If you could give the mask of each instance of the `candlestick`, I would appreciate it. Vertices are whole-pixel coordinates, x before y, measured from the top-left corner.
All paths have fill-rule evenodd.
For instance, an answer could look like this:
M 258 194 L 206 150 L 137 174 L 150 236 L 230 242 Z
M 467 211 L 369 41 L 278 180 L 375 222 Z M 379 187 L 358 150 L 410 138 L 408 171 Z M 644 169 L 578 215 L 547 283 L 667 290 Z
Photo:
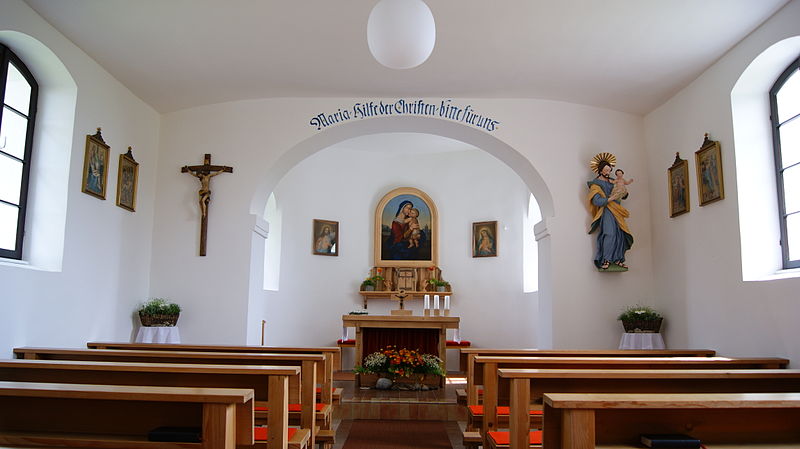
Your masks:
M 445 295 L 444 300 L 444 306 L 445 310 L 449 310 L 450 308 L 450 297 L 449 295 Z
M 434 310 L 439 310 L 440 308 L 440 306 L 439 295 L 434 295 L 434 307 L 433 305 Z
M 424 308 L 425 310 L 429 310 L 430 308 L 430 295 L 426 294 L 424 296 Z

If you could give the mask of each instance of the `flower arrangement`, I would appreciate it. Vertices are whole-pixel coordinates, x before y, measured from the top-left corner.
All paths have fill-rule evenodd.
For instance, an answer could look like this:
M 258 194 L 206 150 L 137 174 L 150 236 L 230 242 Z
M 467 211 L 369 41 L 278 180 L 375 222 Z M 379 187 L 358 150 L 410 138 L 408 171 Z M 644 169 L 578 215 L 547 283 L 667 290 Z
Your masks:
M 405 348 L 397 349 L 396 346 L 388 346 L 378 351 L 370 354 L 365 357 L 362 365 L 354 367 L 355 372 L 365 374 L 378 374 L 387 373 L 392 376 L 409 377 L 414 374 L 432 374 L 441 376 L 445 375 L 442 360 L 437 356 L 430 354 L 420 354 L 418 350 L 410 350 Z

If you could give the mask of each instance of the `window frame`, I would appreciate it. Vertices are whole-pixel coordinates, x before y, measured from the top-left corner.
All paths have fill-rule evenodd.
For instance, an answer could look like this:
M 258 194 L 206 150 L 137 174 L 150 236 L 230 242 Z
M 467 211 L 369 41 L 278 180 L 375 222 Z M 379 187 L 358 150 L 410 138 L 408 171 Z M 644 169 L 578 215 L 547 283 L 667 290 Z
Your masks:
M 28 195 L 33 148 L 33 139 L 35 127 L 39 86 L 34 76 L 21 59 L 7 46 L 0 44 L 0 126 L 2 126 L 3 118 L 5 111 L 5 91 L 9 64 L 13 64 L 31 86 L 31 93 L 28 114 L 26 115 L 14 109 L 14 112 L 27 117 L 26 143 L 22 160 L 0 150 L 3 155 L 22 162 L 23 166 L 21 180 L 19 205 L 0 200 L 0 202 L 18 207 L 17 235 L 14 250 L 0 248 L 0 258 L 14 259 L 21 260 L 23 253 L 23 243 L 25 232 L 25 220 L 27 211 Z
M 800 56 L 786 68 L 773 85 L 769 92 L 771 132 L 772 131 L 776 181 L 781 241 L 782 262 L 784 269 L 800 268 L 800 259 L 793 260 L 789 258 L 789 247 L 786 205 L 783 178 L 783 171 L 792 167 L 797 167 L 800 163 L 792 165 L 786 168 L 782 167 L 782 159 L 780 135 L 780 126 L 795 121 L 800 121 L 800 113 L 780 123 L 777 106 L 777 95 L 789 78 L 800 70 Z

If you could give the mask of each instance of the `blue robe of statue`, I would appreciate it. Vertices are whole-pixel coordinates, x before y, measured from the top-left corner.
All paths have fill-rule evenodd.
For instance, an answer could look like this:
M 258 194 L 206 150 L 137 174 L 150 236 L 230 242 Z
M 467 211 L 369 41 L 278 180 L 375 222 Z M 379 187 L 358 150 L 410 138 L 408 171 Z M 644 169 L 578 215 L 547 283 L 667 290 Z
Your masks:
M 593 220 L 589 233 L 598 231 L 597 246 L 594 259 L 594 263 L 599 269 L 605 261 L 612 263 L 625 261 L 625 252 L 632 246 L 633 238 L 627 229 L 624 219 L 627 215 L 627 211 L 619 205 L 620 201 L 615 201 L 617 210 L 624 211 L 624 215 L 616 216 L 609 207 L 608 199 L 614 186 L 612 183 L 598 178 L 587 183 L 590 188 L 594 185 L 598 186 L 604 194 L 596 193 L 590 197 L 591 205 L 602 211 L 598 218 Z

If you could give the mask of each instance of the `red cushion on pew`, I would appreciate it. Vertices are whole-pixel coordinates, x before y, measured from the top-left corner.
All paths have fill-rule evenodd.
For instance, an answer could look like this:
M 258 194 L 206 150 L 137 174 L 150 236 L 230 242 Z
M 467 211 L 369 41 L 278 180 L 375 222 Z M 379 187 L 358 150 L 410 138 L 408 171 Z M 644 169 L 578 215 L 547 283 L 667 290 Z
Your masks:
M 300 412 L 301 410 L 301 404 L 289 404 L 288 407 L 288 411 L 291 412 Z M 316 404 L 316 411 L 322 411 L 323 408 L 325 404 L 317 403 Z
M 355 344 L 357 340 L 353 339 L 339 339 L 338 341 L 337 339 L 337 344 Z
M 268 438 L 268 427 L 254 427 L 254 437 L 256 441 L 266 441 Z M 294 428 L 288 428 L 288 438 L 290 441 L 298 430 Z
M 301 412 L 301 404 L 288 404 L 288 412 Z M 253 408 L 256 411 L 268 411 L 268 407 L 264 406 L 257 406 Z M 316 411 L 321 411 L 325 404 L 317 403 L 316 406 Z
M 470 405 L 469 408 L 473 416 L 482 416 L 484 413 L 484 405 Z M 510 415 L 510 406 L 497 406 L 496 409 L 498 415 Z M 542 415 L 544 411 L 538 410 L 530 410 L 529 413 L 531 415 Z
M 447 346 L 456 346 L 467 347 L 471 346 L 471 342 L 466 340 L 462 340 L 458 342 L 454 340 L 447 340 L 446 343 Z
M 497 445 L 510 445 L 510 432 L 500 431 L 491 431 L 487 433 L 491 439 L 494 440 Z M 531 431 L 530 434 L 529 444 L 542 444 L 542 431 Z

